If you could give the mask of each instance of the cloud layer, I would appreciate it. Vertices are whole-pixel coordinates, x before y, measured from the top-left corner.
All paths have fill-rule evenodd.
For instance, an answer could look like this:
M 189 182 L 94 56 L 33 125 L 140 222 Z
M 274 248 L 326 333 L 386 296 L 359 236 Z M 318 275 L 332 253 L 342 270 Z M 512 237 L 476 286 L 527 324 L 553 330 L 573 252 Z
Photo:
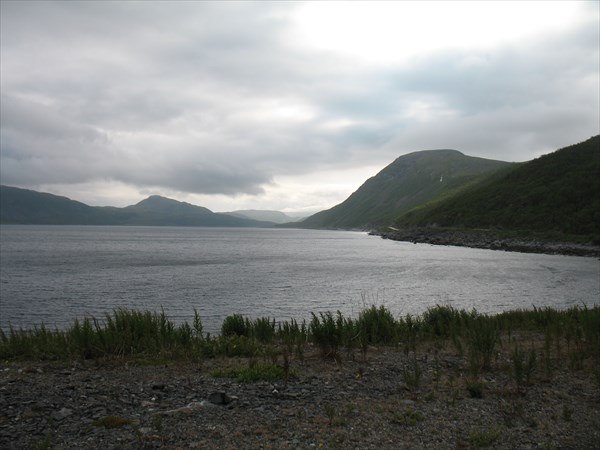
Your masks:
M 472 155 L 505 160 L 527 160 L 598 133 L 600 68 L 598 3 L 576 3 L 561 11 L 537 1 L 525 6 L 540 25 L 527 35 L 522 16 L 515 15 L 514 34 L 486 35 L 485 22 L 494 18 L 480 8 L 462 9 L 453 17 L 437 3 L 429 3 L 427 11 L 416 10 L 413 3 L 399 2 L 404 9 L 386 10 L 388 4 L 334 4 L 221 2 L 1 2 L 1 145 L 0 176 L 3 184 L 53 190 L 83 201 L 111 201 L 117 205 L 145 192 L 158 192 L 208 203 L 249 207 L 325 207 L 343 199 L 365 179 L 342 180 L 340 189 L 327 192 L 333 178 L 383 167 L 404 152 L 434 148 L 455 148 Z M 423 23 L 408 35 L 395 32 L 394 17 L 404 22 L 411 13 Z M 552 12 L 569 18 L 558 26 L 550 16 Z

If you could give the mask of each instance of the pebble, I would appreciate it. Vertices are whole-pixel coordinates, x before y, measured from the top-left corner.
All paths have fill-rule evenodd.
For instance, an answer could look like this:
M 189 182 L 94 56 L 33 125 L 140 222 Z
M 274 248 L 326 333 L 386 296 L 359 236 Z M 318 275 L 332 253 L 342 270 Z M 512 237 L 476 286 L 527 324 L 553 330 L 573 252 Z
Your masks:
M 473 430 L 485 431 L 500 423 L 502 430 L 493 448 L 521 448 L 539 443 L 557 448 L 593 448 L 600 439 L 600 395 L 592 377 L 557 369 L 552 383 L 540 383 L 528 388 L 524 398 L 505 395 L 513 388 L 509 376 L 500 370 L 485 379 L 485 383 L 493 385 L 475 405 L 466 393 L 465 379 L 458 374 L 468 365 L 453 353 L 439 355 L 441 368 L 451 361 L 433 393 L 432 370 L 433 358 L 422 359 L 423 375 L 419 391 L 415 393 L 401 389 L 401 374 L 408 361 L 401 351 L 380 349 L 368 354 L 368 378 L 356 379 L 358 369 L 366 364 L 346 359 L 334 370 L 335 362 L 315 357 L 293 367 L 298 376 L 285 383 L 237 383 L 227 379 L 215 379 L 210 374 L 212 368 L 224 361 L 207 359 L 200 371 L 197 365 L 174 364 L 169 367 L 137 367 L 132 363 L 127 370 L 105 367 L 69 371 L 42 366 L 43 373 L 13 377 L 21 367 L 14 363 L 0 371 L 0 448 L 40 448 L 46 435 L 51 436 L 50 447 L 63 448 L 239 448 L 363 448 L 367 449 L 405 448 L 454 448 L 469 446 L 469 433 Z M 95 420 L 108 416 L 124 418 L 129 424 L 109 429 L 92 425 Z M 401 414 L 411 410 L 423 419 L 415 425 L 403 424 Z M 574 420 L 567 422 L 562 417 L 564 404 L 573 411 Z M 246 361 L 224 360 L 225 364 L 246 364 Z M 445 384 L 451 374 L 454 378 L 452 387 Z M 508 413 L 512 426 L 504 425 Z M 530 417 L 539 425 L 532 429 Z

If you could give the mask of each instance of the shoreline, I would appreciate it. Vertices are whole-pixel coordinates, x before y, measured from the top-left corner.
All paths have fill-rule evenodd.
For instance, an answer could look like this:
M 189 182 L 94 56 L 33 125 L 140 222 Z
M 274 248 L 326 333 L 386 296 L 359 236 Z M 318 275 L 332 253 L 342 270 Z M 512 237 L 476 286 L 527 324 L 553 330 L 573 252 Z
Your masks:
M 402 229 L 376 230 L 370 231 L 368 235 L 379 236 L 384 239 L 415 243 L 424 243 L 434 245 L 453 246 L 527 253 L 556 254 L 571 256 L 600 257 L 600 246 L 589 244 L 580 244 L 564 242 L 550 242 L 537 239 L 530 239 L 522 237 L 504 237 L 486 230 L 460 230 L 433 228 L 418 228 L 416 229 Z
M 163 320 L 153 333 L 146 321 L 125 330 L 96 329 L 102 341 L 95 339 L 91 327 L 80 349 L 74 346 L 86 327 L 76 327 L 66 336 L 38 330 L 36 346 L 48 341 L 45 351 L 27 356 L 22 351 L 36 335 L 29 333 L 2 338 L 6 344 L 13 340 L 18 353 L 0 358 L 0 448 L 50 448 L 149 449 L 153 448 L 254 449 L 401 449 L 554 448 L 593 449 L 600 438 L 600 306 L 562 312 L 550 309 L 518 310 L 495 317 L 439 306 L 418 317 L 394 320 L 384 308 L 370 307 L 355 323 L 329 314 L 313 321 L 305 334 L 288 323 L 267 340 L 265 321 L 244 322 L 227 321 L 228 327 L 241 332 L 210 339 L 199 332 L 191 341 L 180 339 L 189 327 L 172 328 L 163 316 L 130 314 L 120 317 L 132 325 L 141 318 Z M 150 345 L 129 353 L 126 338 L 141 331 L 147 345 L 160 338 L 160 346 Z M 86 351 L 89 342 L 93 351 L 104 342 L 113 342 L 118 346 L 96 354 Z M 72 347 L 71 353 L 52 355 L 47 351 L 57 345 Z

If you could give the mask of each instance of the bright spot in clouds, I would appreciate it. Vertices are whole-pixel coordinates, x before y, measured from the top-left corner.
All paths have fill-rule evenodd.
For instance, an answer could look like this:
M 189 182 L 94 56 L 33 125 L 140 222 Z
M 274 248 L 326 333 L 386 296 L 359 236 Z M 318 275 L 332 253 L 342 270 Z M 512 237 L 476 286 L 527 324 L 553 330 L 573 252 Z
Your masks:
M 295 13 L 296 35 L 300 45 L 307 45 L 314 49 L 343 55 L 370 64 L 397 64 L 426 53 L 462 49 L 483 49 L 506 43 L 518 44 L 521 39 L 534 37 L 538 34 L 550 31 L 558 32 L 576 18 L 581 5 L 567 1 L 455 1 L 374 1 L 364 2 L 347 1 L 343 2 L 307 2 Z
M 221 211 L 240 209 L 270 209 L 312 212 L 336 205 L 396 158 L 412 151 L 451 147 L 469 155 L 511 161 L 525 161 L 600 133 L 600 1 L 554 1 L 238 2 L 92 2 L 74 1 L 38 2 L 0 1 L 0 6 L 0 182 L 4 184 L 51 192 L 91 204 L 125 206 L 155 193 Z

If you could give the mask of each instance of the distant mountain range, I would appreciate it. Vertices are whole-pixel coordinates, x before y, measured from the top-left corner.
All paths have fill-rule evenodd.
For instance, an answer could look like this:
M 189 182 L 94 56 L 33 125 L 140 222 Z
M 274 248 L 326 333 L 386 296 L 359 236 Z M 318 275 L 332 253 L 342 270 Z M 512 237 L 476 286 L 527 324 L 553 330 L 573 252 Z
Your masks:
M 122 208 L 112 207 L 94 207 L 60 196 L 7 186 L 0 186 L 0 223 L 43 224 L 114 225 L 172 226 L 238 227 L 272 227 L 274 222 L 260 221 L 213 212 L 206 208 L 158 196 L 152 196 L 134 205 Z
M 499 169 L 509 167 L 511 163 L 467 156 L 456 150 L 431 150 L 411 153 L 400 157 L 364 183 L 361 187 L 342 203 L 328 210 L 320 212 L 301 222 L 299 226 L 308 228 L 367 229 L 382 225 L 392 224 L 397 217 L 413 208 L 437 198 L 449 196 L 480 180 Z
M 279 211 L 265 210 L 237 210 L 239 211 L 226 212 L 222 213 L 229 215 L 242 218 L 254 220 L 272 222 L 272 223 L 281 224 L 291 222 L 298 220 L 284 213 Z
M 344 229 L 423 228 L 486 229 L 513 231 L 519 233 L 537 232 L 550 233 L 566 237 L 581 236 L 600 242 L 600 136 L 595 136 L 584 142 L 561 149 L 532 161 L 518 164 L 467 156 L 456 150 L 435 150 L 414 152 L 400 157 L 367 181 L 345 201 L 330 209 L 313 215 L 299 222 L 278 211 L 243 210 L 226 213 L 215 213 L 205 208 L 158 196 L 152 196 L 135 205 L 123 208 L 109 207 L 92 207 L 67 198 L 8 186 L 0 186 L 0 223 L 57 224 L 211 226 L 234 227 L 283 227 Z

